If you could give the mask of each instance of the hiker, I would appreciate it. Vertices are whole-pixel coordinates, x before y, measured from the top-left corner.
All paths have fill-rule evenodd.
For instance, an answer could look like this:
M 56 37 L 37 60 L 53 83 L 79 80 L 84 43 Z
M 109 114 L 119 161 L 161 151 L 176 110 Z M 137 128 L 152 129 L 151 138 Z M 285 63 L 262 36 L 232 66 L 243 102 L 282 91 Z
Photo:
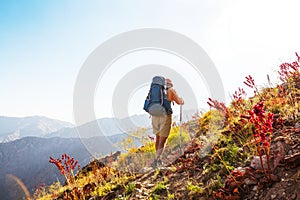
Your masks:
M 151 114 L 152 118 L 152 122 L 153 132 L 156 136 L 156 141 L 155 145 L 156 151 L 156 157 L 153 163 L 152 162 L 152 167 L 156 167 L 163 164 L 160 158 L 164 148 L 165 143 L 169 135 L 171 127 L 172 121 L 172 114 L 171 101 L 181 105 L 185 104 L 182 98 L 178 97 L 177 93 L 173 87 L 172 81 L 163 77 L 159 76 L 155 76 L 152 81 L 151 87 L 147 97 L 145 101 L 144 109 Z M 165 90 L 167 91 L 165 94 Z
M 172 121 L 172 114 L 167 114 L 169 115 L 164 116 L 164 120 L 162 120 L 156 117 L 152 117 L 152 121 L 153 131 L 155 135 L 156 133 L 156 145 L 155 143 L 156 151 L 156 158 L 154 161 L 153 166 L 162 165 L 162 161 L 161 161 L 160 157 L 164 149 L 165 144 L 170 132 Z M 176 91 L 173 87 L 173 83 L 172 83 L 171 79 L 167 78 L 166 81 L 166 95 L 169 102 L 174 105 L 174 102 L 179 105 L 183 105 L 184 104 L 184 100 L 178 96 L 177 92 Z M 157 129 L 156 125 L 163 121 L 164 122 L 164 126 L 163 124 L 161 130 Z

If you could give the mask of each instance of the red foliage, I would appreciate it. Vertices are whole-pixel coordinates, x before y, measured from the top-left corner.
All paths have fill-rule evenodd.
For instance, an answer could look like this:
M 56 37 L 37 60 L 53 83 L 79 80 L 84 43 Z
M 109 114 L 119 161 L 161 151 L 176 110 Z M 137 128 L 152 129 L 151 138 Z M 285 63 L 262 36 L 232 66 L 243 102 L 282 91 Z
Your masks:
M 291 63 L 282 63 L 280 66 L 280 70 L 278 72 L 280 80 L 283 81 L 283 82 L 288 80 L 290 76 L 291 77 L 294 77 L 300 75 L 298 74 L 300 65 L 299 66 L 300 58 L 296 52 L 297 60 Z
M 297 57 L 297 61 L 300 62 L 300 57 L 296 51 L 295 53 Z
M 50 158 L 49 162 L 55 165 L 58 169 L 62 175 L 64 175 L 68 183 L 72 183 L 74 180 L 74 176 L 73 172 L 77 165 L 78 169 L 79 170 L 80 170 L 80 166 L 78 163 L 78 161 L 66 154 L 64 154 L 60 157 L 62 158 L 53 159 L 55 158 L 51 157 Z
M 225 104 L 216 100 L 214 100 L 210 98 L 208 98 L 209 101 L 207 102 L 210 107 L 210 108 L 214 108 L 220 111 L 225 114 L 226 118 L 230 117 L 229 116 L 229 111 L 227 107 L 226 108 Z
M 263 101 L 258 103 L 253 107 L 253 110 L 249 110 L 248 112 L 250 116 L 250 117 L 249 121 L 254 124 L 255 128 L 254 138 L 255 136 L 255 138 L 261 145 L 269 147 L 270 145 L 269 140 L 268 142 L 267 134 L 272 135 L 272 131 L 273 118 L 274 114 L 272 113 L 268 113 L 267 116 L 264 110 L 264 103 Z
M 236 90 L 235 93 L 233 95 L 234 101 L 241 102 L 244 98 L 246 95 L 246 93 L 243 88 L 238 88 L 237 92 Z
M 271 169 L 270 162 L 270 148 L 271 140 L 273 129 L 272 124 L 273 126 L 273 120 L 274 114 L 272 113 L 267 113 L 266 115 L 264 108 L 264 103 L 265 102 L 261 101 L 254 106 L 253 109 L 248 111 L 248 112 L 250 116 L 249 122 L 253 123 L 255 127 L 255 129 L 254 136 L 257 148 L 257 151 L 259 155 L 261 164 L 262 167 L 266 177 L 271 181 L 271 177 L 270 173 Z M 268 170 L 265 169 L 262 158 L 263 154 L 265 154 L 267 159 L 267 162 Z
M 246 79 L 246 81 L 244 81 L 244 84 L 251 88 L 254 88 L 255 86 L 255 84 L 254 80 L 250 74 L 249 76 L 245 77 Z
M 255 174 L 253 170 L 251 168 L 245 167 L 247 168 L 238 168 L 232 171 L 230 175 L 227 178 L 224 184 L 223 188 L 220 189 L 212 193 L 212 195 L 213 199 L 220 200 L 218 199 L 227 200 L 237 200 L 242 199 L 242 198 L 246 191 L 250 189 L 250 185 L 252 185 L 248 183 L 250 182 L 253 184 L 257 184 L 258 182 L 257 178 L 255 176 L 258 174 Z

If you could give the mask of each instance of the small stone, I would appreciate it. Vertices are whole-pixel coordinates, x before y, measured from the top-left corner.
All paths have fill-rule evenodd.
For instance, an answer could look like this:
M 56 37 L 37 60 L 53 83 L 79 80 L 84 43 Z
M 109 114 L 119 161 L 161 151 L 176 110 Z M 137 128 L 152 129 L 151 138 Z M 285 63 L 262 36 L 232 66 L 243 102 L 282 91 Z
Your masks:
M 246 172 L 245 168 L 239 167 L 238 167 L 233 171 L 235 172 L 239 172 L 243 174 L 245 174 L 245 170 Z
M 271 174 L 270 176 L 272 181 L 275 182 L 279 182 L 280 180 L 280 179 L 277 175 Z
M 285 173 L 286 178 L 288 175 L 288 173 Z
M 260 161 L 260 157 L 258 156 L 254 156 L 252 160 L 251 159 L 251 163 L 250 166 L 255 169 L 260 169 L 258 170 L 262 169 L 262 166 Z M 264 166 L 267 166 L 267 159 L 265 155 L 263 156 L 262 157 L 262 161 Z
M 287 194 L 284 192 L 283 191 L 282 196 L 285 196 Z
M 181 177 L 182 175 L 178 173 L 174 173 L 173 175 L 172 173 L 172 177 L 177 178 L 177 177 Z
M 145 167 L 143 168 L 142 168 L 140 172 L 142 173 L 146 173 L 154 169 L 151 167 Z
M 275 199 L 277 195 L 276 194 L 272 194 L 274 195 L 271 195 L 271 199 Z
M 142 193 L 142 190 L 138 188 L 136 189 L 138 193 Z
M 163 172 L 170 170 L 166 167 L 162 166 L 161 166 L 158 168 Z
M 257 180 L 255 179 L 246 178 L 244 181 L 246 185 L 256 185 L 257 184 Z
M 144 191 L 142 194 L 144 196 L 149 196 L 149 194 L 148 193 Z
M 155 184 L 152 184 L 150 183 L 146 185 L 145 188 L 148 188 L 146 189 L 151 188 L 155 186 Z
M 255 185 L 252 190 L 255 191 L 259 190 L 258 189 L 258 186 L 256 185 Z M 257 194 L 257 193 L 256 192 L 256 194 Z
M 297 197 L 298 196 L 294 193 L 291 197 L 292 200 L 295 200 Z

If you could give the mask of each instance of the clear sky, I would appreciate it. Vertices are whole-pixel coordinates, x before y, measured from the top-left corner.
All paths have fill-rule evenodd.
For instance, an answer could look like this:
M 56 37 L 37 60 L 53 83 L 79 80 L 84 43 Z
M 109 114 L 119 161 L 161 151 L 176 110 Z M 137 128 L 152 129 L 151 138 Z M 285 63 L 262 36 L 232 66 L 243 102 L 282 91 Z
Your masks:
M 221 76 L 227 97 L 238 87 L 243 85 L 244 77 L 251 74 L 259 85 L 267 84 L 266 74 L 270 74 L 274 83 L 277 77 L 274 71 L 278 69 L 278 65 L 284 61 L 290 61 L 294 59 L 294 52 L 299 51 L 300 47 L 299 8 L 300 4 L 299 0 L 202 0 L 187 1 L 177 0 L 153 0 L 149 1 L 133 0 L 104 1 L 54 0 L 0 0 L 0 116 L 20 116 L 41 115 L 66 121 L 73 122 L 73 94 L 76 78 L 82 65 L 90 53 L 102 43 L 114 36 L 127 31 L 142 28 L 160 28 L 172 30 L 183 34 L 198 43 L 208 54 L 215 64 Z M 152 60 L 157 59 L 155 63 L 168 65 L 175 62 L 180 63 L 177 57 L 170 61 L 168 55 L 152 53 L 150 57 L 145 53 L 126 57 L 119 61 L 119 65 L 126 63 L 131 66 L 147 64 Z M 103 100 L 108 109 L 100 109 L 98 104 L 94 106 L 98 117 L 111 117 L 111 100 L 110 93 L 114 88 L 113 83 L 109 88 L 99 88 L 95 97 L 96 102 L 100 102 L 99 93 L 107 95 Z M 115 73 L 120 71 L 117 62 L 111 76 L 102 79 L 108 84 L 110 79 L 120 79 L 129 68 L 122 68 L 121 74 Z M 130 114 L 140 114 L 144 112 L 132 102 L 129 107 Z M 133 101 L 143 101 L 145 91 L 141 90 L 133 94 Z M 209 95 L 204 92 L 197 97 L 203 107 Z

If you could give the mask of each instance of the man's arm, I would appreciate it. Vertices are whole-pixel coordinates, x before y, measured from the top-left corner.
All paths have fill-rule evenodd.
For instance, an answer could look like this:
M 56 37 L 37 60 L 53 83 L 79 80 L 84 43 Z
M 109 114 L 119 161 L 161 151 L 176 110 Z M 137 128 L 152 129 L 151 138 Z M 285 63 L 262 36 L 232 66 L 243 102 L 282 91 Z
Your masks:
M 169 88 L 167 91 L 167 97 L 169 101 L 175 101 L 178 105 L 182 105 L 184 104 L 184 100 L 178 96 L 178 95 L 174 88 Z

